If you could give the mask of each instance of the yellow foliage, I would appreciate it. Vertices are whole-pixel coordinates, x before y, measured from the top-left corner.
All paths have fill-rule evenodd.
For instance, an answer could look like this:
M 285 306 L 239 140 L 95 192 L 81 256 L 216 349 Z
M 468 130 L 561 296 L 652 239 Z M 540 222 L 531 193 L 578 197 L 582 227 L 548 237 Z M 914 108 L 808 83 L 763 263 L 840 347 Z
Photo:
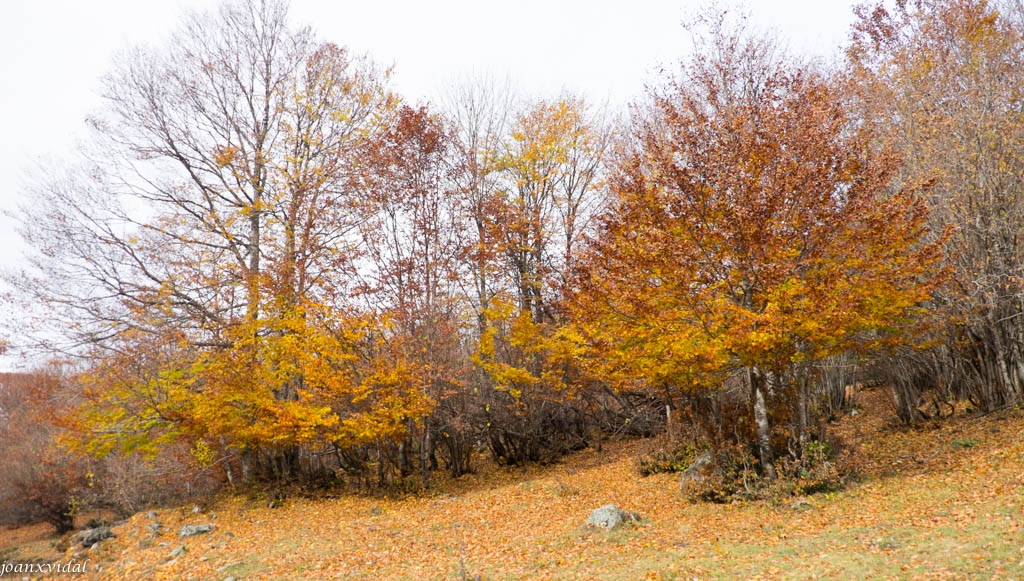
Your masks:
M 484 312 L 489 325 L 480 338 L 476 352 L 472 356 L 473 362 L 486 372 L 497 388 L 505 391 L 517 399 L 532 391 L 543 390 L 547 393 L 570 397 L 572 386 L 566 380 L 566 371 L 578 366 L 585 349 L 582 339 L 578 332 L 566 326 L 549 323 L 536 323 L 529 312 L 515 313 L 509 301 L 498 300 L 493 307 Z M 498 340 L 506 349 L 499 357 L 497 350 Z
M 199 352 L 182 349 L 179 356 L 164 362 L 163 368 L 142 378 L 123 373 L 116 363 L 96 370 L 85 382 L 103 387 L 87 391 L 93 396 L 81 410 L 81 418 L 88 431 L 79 445 L 98 456 L 116 449 L 152 456 L 167 443 L 183 437 L 192 441 L 192 457 L 202 467 L 212 461 L 211 441 L 223 442 L 241 450 L 331 442 L 345 447 L 365 443 L 381 438 L 399 438 L 413 421 L 429 413 L 434 405 L 415 382 L 416 371 L 390 353 L 386 340 L 369 338 L 380 331 L 378 324 L 368 319 L 338 316 L 322 306 L 311 304 L 282 310 L 277 315 L 239 323 L 225 334 L 229 347 Z M 152 347 L 139 343 L 138 351 Z

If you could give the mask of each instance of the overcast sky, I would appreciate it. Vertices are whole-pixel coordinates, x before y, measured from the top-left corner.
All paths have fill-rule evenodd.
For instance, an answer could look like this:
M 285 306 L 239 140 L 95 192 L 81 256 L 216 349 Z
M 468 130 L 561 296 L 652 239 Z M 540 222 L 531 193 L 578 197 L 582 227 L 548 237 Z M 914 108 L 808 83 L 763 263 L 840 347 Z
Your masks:
M 311 25 L 323 38 L 368 54 L 378 63 L 395 65 L 394 88 L 412 101 L 434 101 L 458 77 L 487 73 L 510 80 L 519 90 L 532 95 L 554 95 L 564 88 L 584 94 L 592 100 L 624 103 L 640 92 L 659 65 L 675 63 L 683 54 L 685 42 L 680 23 L 701 4 L 700 0 L 563 1 L 533 0 L 500 3 L 481 0 L 401 1 L 292 0 L 292 22 Z M 26 191 L 41 160 L 68 158 L 87 114 L 101 104 L 97 94 L 100 79 L 120 49 L 142 42 L 159 45 L 188 9 L 216 8 L 215 0 L 4 0 L 0 4 L 0 210 L 10 210 L 27 201 Z M 853 15 L 850 0 L 749 0 L 747 5 L 757 26 L 776 29 L 795 51 L 829 59 L 844 41 Z M 0 268 L 17 264 L 21 249 L 11 221 L 3 216 L 0 220 Z

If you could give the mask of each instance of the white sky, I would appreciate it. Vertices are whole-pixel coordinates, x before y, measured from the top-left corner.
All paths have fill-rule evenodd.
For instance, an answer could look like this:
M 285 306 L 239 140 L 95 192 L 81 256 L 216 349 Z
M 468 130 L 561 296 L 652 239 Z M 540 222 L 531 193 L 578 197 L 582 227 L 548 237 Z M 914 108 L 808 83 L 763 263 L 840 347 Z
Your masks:
M 554 95 L 564 88 L 581 93 L 596 102 L 625 103 L 640 92 L 660 64 L 671 64 L 683 56 L 684 36 L 680 22 L 702 4 L 701 0 L 545 0 L 498 2 L 462 0 L 416 1 L 291 0 L 293 24 L 311 24 L 322 38 L 369 54 L 377 63 L 396 66 L 395 89 L 412 101 L 436 100 L 450 83 L 462 76 L 487 73 L 499 78 L 507 76 L 520 91 L 533 95 Z M 176 25 L 185 9 L 218 6 L 215 0 L 0 0 L 0 211 L 11 210 L 26 202 L 25 191 L 40 160 L 69 157 L 75 137 L 83 134 L 83 118 L 99 105 L 98 82 L 118 50 L 140 42 L 159 43 Z M 747 0 L 756 26 L 776 29 L 799 52 L 830 58 L 844 41 L 852 18 L 851 0 Z M 12 221 L 0 216 L 0 268 L 17 264 L 21 249 Z

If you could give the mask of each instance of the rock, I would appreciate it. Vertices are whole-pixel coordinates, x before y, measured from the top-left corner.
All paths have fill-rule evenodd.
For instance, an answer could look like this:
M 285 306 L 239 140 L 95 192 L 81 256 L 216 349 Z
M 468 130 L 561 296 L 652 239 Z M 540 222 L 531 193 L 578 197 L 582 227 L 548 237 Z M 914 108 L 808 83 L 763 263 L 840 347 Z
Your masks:
M 84 549 L 85 548 L 90 548 L 94 545 L 104 540 L 116 537 L 109 527 L 102 526 L 97 528 L 88 529 L 78 533 L 78 537 Z
M 689 492 L 688 488 L 691 483 L 697 483 L 705 479 L 705 470 L 712 465 L 714 458 L 710 450 L 698 456 L 697 455 L 696 459 L 679 474 L 679 492 L 685 493 Z
M 147 527 L 145 528 L 155 535 L 159 535 L 162 527 L 162 523 L 160 521 L 156 521 L 145 526 Z
M 179 537 L 184 538 L 208 533 L 212 531 L 214 525 L 208 524 L 202 524 L 200 525 L 183 525 L 179 532 Z
M 793 503 L 790 508 L 794 511 L 804 511 L 813 509 L 814 505 L 809 501 L 805 499 L 800 499 Z
M 179 557 L 184 555 L 187 551 L 186 547 L 183 544 L 172 551 L 169 556 L 170 559 L 175 559 Z
M 147 517 L 152 520 L 157 518 L 157 512 L 152 510 L 147 513 Z
M 696 458 L 680 475 L 680 489 L 685 491 L 687 484 L 694 481 L 700 481 L 704 478 L 703 470 L 712 463 L 712 455 L 710 451 L 706 451 Z
M 639 521 L 641 517 L 636 513 L 623 510 L 613 504 L 608 504 L 596 509 L 591 512 L 587 522 L 587 526 L 593 528 L 613 529 L 624 523 Z
M 199 506 L 198 505 L 194 505 L 192 509 L 193 514 L 197 514 L 201 512 L 201 510 Z

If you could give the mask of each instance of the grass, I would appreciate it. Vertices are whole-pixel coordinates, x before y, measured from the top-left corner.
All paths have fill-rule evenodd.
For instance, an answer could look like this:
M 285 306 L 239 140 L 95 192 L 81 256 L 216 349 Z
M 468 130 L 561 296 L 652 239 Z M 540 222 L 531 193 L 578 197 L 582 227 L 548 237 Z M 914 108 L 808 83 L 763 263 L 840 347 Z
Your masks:
M 723 505 L 692 504 L 679 494 L 677 476 L 665 473 L 639 478 L 635 459 L 646 443 L 620 442 L 575 454 L 556 466 L 519 468 L 485 467 L 477 474 L 437 483 L 443 494 L 390 498 L 343 497 L 335 500 L 291 499 L 273 510 L 239 498 L 225 498 L 211 506 L 217 518 L 182 508 L 158 511 L 167 532 L 141 546 L 149 519 L 141 513 L 113 529 L 119 536 L 86 555 L 95 564 L 86 578 L 105 579 L 334 579 L 586 579 L 609 580 L 666 579 L 1024 579 L 1024 417 L 1018 412 L 979 418 L 960 415 L 940 423 L 907 430 L 891 424 L 882 391 L 863 393 L 861 416 L 844 418 L 834 429 L 854 452 L 851 461 L 861 477 L 847 490 L 811 496 Z M 8 532 L 0 537 L 0 555 L 26 552 L 50 559 L 69 559 L 77 548 L 60 555 L 36 528 L 34 534 Z M 640 513 L 644 520 L 613 531 L 588 530 L 583 526 L 591 510 L 609 502 Z M 181 541 L 175 533 L 182 523 L 214 522 L 214 532 Z M 189 552 L 173 562 L 166 557 L 181 543 Z

